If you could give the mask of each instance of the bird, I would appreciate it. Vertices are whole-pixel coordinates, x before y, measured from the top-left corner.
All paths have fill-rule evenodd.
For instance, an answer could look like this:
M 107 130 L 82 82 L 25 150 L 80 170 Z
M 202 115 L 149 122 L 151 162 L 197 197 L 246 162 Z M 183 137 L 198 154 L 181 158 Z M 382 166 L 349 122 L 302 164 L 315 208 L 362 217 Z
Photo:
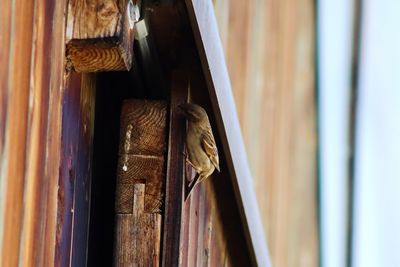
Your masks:
M 199 105 L 191 103 L 185 103 L 178 106 L 187 120 L 186 145 L 187 154 L 186 155 L 186 162 L 190 164 L 196 172 L 196 176 L 189 182 L 188 188 L 185 200 L 189 197 L 194 187 L 206 179 L 213 173 L 215 169 L 220 172 L 218 151 L 209 120 L 206 111 Z

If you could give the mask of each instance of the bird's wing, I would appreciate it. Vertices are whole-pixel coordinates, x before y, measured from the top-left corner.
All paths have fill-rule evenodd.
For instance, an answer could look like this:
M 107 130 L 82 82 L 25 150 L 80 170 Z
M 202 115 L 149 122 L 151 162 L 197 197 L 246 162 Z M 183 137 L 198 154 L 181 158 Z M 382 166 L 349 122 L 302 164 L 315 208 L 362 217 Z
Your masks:
M 202 136 L 201 143 L 204 150 L 210 159 L 212 163 L 218 171 L 220 171 L 219 166 L 219 161 L 218 152 L 213 135 L 212 134 L 211 129 L 208 130 L 203 132 Z

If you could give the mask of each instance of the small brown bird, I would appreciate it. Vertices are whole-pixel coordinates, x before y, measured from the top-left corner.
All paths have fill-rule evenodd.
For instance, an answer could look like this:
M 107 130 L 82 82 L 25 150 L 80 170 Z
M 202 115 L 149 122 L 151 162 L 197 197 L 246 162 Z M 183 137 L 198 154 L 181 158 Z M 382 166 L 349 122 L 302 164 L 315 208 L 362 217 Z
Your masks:
M 197 174 L 191 182 L 190 180 L 185 200 L 189 197 L 195 185 L 203 181 L 213 173 L 216 168 L 219 171 L 219 161 L 218 152 L 208 117 L 206 111 L 198 105 L 189 103 L 179 105 L 188 122 L 187 128 L 186 143 L 187 150 L 186 161 L 193 167 Z

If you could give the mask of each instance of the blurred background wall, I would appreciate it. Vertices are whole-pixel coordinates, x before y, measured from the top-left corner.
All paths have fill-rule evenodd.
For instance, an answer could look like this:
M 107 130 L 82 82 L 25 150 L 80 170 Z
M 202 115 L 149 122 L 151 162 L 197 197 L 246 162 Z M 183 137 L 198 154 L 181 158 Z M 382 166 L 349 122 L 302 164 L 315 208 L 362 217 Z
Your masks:
M 400 67 L 399 0 L 316 0 L 254 0 L 244 1 L 214 0 L 214 5 L 247 151 L 272 260 L 273 266 L 318 266 L 331 267 L 400 266 L 400 229 Z
M 316 159 L 317 155 L 315 73 L 315 1 L 309 0 L 290 1 L 286 0 L 251 0 L 247 1 L 215 0 L 214 5 L 227 63 L 249 160 L 272 260 L 274 266 L 317 266 L 319 259 L 317 200 L 317 175 Z

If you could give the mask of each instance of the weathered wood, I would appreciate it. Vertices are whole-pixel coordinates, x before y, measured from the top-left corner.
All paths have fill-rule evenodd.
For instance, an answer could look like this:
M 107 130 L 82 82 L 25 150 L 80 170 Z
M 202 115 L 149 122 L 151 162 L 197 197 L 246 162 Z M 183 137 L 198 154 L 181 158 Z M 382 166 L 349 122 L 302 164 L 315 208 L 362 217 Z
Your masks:
M 0 186 L 4 194 L 0 203 L 0 266 L 54 266 L 56 229 L 58 180 L 60 168 L 64 163 L 60 161 L 62 91 L 63 87 L 64 63 L 65 1 L 3 1 L 0 10 L 0 155 Z
M 140 100 L 125 100 L 121 112 L 121 139 L 126 140 L 120 143 L 120 154 L 124 153 L 129 154 L 138 154 L 159 156 L 163 156 L 166 151 L 166 125 L 167 107 L 165 102 Z
M 63 164 L 61 165 L 58 195 L 58 202 L 57 231 L 55 265 L 60 266 L 81 266 L 86 265 L 88 234 L 90 196 L 92 161 L 92 150 L 94 127 L 94 117 L 96 78 L 95 74 L 79 74 L 72 72 L 66 81 L 63 99 L 62 135 L 61 142 L 62 159 Z
M 134 252 L 137 248 L 133 247 L 132 236 L 132 227 L 134 223 L 132 214 L 116 214 L 116 225 L 115 236 L 116 236 L 114 252 L 115 253 L 114 260 L 114 266 L 118 267 L 127 266 L 134 266 Z
M 184 174 L 185 164 L 185 160 L 183 156 L 185 135 L 185 121 L 183 116 L 178 110 L 178 105 L 187 101 L 189 82 L 185 73 L 181 72 L 176 72 L 173 76 L 171 82 L 170 109 L 169 130 L 168 155 L 167 176 L 166 185 L 165 208 L 165 214 L 163 232 L 163 241 L 162 266 L 166 267 L 171 266 L 179 266 L 180 256 L 180 244 L 181 222 L 183 195 L 183 186 L 185 178 Z
M 69 0 L 68 7 L 66 36 L 67 50 L 66 48 L 67 60 L 67 67 L 70 67 L 79 72 L 88 72 L 118 70 L 129 70 L 132 63 L 132 58 L 134 34 L 134 24 L 137 20 L 139 15 L 139 10 L 136 1 L 128 0 Z
M 134 185 L 133 222 L 131 236 L 133 242 L 134 254 L 134 261 L 135 265 L 144 267 L 149 266 L 158 266 L 160 240 L 155 240 L 154 237 L 159 237 L 160 228 L 159 228 L 161 220 L 158 220 L 161 218 L 159 214 L 145 214 L 144 204 L 145 200 L 145 185 L 138 183 Z
M 236 229 L 233 222 L 239 217 L 237 213 L 235 216 L 228 216 L 233 214 L 222 209 L 227 208 L 226 203 L 219 204 L 221 197 L 216 196 L 216 190 L 215 186 L 211 180 L 207 180 L 192 192 L 192 197 L 185 202 L 184 213 L 182 218 L 180 266 L 249 266 L 250 259 L 245 256 L 248 252 L 243 247 L 244 239 Z M 229 217 L 223 220 L 222 216 Z M 223 177 L 218 178 L 223 179 Z
M 0 88 L 4 93 L 1 94 L 6 106 L 0 109 L 6 108 L 5 113 L 1 115 L 3 120 L 1 132 L 2 143 L 4 143 L 3 150 L 0 154 L 2 156 L 0 164 L 1 167 L 0 178 L 2 193 L 0 231 L 1 243 L 0 266 L 17 266 L 19 261 L 19 251 L 22 228 L 23 212 L 23 200 L 25 177 L 26 150 L 28 132 L 27 134 L 29 103 L 30 71 L 32 47 L 34 8 L 33 1 L 15 1 L 9 11 L 14 13 L 9 18 L 9 22 L 4 25 L 16 25 L 4 30 L 8 39 L 10 51 L 5 51 L 10 61 L 1 63 L 9 67 L 8 74 L 8 85 L 4 88 Z
M 159 266 L 160 239 L 161 221 L 161 215 L 156 213 L 146 213 L 144 208 L 145 204 L 145 185 L 137 182 L 133 187 L 133 191 L 134 203 L 130 214 L 116 214 L 116 234 L 114 262 L 114 266 L 138 266 L 142 267 L 153 266 Z
M 204 200 L 200 198 L 199 191 L 202 186 L 199 186 L 193 194 L 193 195 L 190 200 L 191 202 L 191 208 L 189 214 L 190 221 L 188 243 L 186 248 L 186 252 L 188 255 L 188 266 L 196 266 L 197 264 L 197 258 L 198 256 L 197 251 L 198 239 L 201 239 L 201 235 L 197 232 L 199 227 L 200 220 L 199 215 L 199 210 L 200 202 Z
M 159 266 L 161 231 L 161 213 L 165 175 L 165 157 L 167 145 L 167 102 L 157 101 L 135 100 L 126 100 L 123 105 L 121 116 L 121 132 L 116 195 L 116 224 L 114 256 L 114 266 Z M 127 244 L 133 250 L 132 255 L 125 253 L 130 253 L 123 247 Z
M 164 185 L 165 167 L 164 159 L 167 147 L 167 106 L 165 102 L 157 101 L 135 100 L 126 100 L 123 105 L 121 115 L 121 135 L 117 181 L 116 213 L 125 213 L 130 212 L 133 202 L 131 197 L 133 193 L 133 185 L 138 182 L 146 184 L 146 191 L 145 212 L 161 212 L 161 208 L 163 196 L 162 190 Z

